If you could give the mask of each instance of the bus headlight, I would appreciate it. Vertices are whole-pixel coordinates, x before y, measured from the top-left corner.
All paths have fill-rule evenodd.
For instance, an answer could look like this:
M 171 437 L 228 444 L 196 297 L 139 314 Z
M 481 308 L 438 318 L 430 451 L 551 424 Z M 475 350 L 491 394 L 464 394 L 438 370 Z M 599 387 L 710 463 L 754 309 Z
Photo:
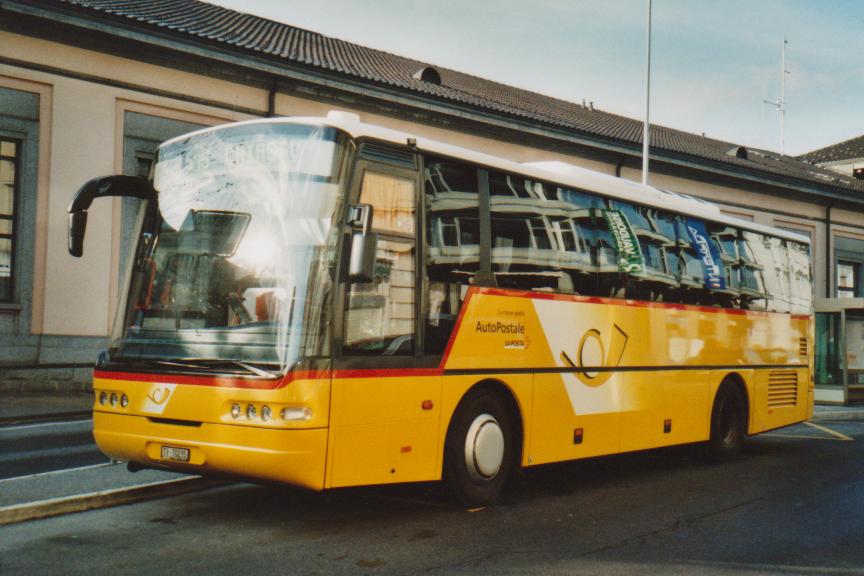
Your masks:
M 282 419 L 288 421 L 302 421 L 311 419 L 313 412 L 307 405 L 302 407 L 287 407 L 282 409 L 281 414 Z
M 99 394 L 99 401 L 100 405 L 104 405 L 106 404 L 108 400 L 108 396 L 107 392 L 103 391 Z
M 261 417 L 262 421 L 266 422 L 270 420 L 272 416 L 272 412 L 271 408 L 267 405 L 264 405 L 261 410 Z
M 231 405 L 231 414 L 232 418 L 237 419 L 241 416 L 242 412 L 242 409 L 240 405 L 241 404 L 235 403 Z
M 116 407 L 118 403 L 118 396 L 116 393 L 112 392 L 110 396 L 110 403 L 112 407 Z
M 246 410 L 246 414 L 247 418 L 251 420 L 255 418 L 257 414 L 257 411 L 254 405 L 250 404 L 248 404 Z
M 129 401 L 128 397 L 125 393 L 121 395 L 120 399 L 120 403 L 121 407 L 125 408 L 129 406 Z

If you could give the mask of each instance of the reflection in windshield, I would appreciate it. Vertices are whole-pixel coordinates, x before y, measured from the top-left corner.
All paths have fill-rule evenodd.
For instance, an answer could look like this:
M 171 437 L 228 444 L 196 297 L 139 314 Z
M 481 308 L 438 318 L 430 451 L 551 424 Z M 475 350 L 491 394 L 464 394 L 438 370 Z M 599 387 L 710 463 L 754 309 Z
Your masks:
M 133 273 L 125 321 L 116 331 L 112 348 L 117 357 L 227 360 L 273 364 L 284 370 L 302 354 L 320 352 L 327 323 L 329 286 L 336 231 L 331 224 L 337 209 L 344 146 L 342 137 L 332 128 L 284 124 L 255 123 L 200 133 L 160 148 L 154 185 L 159 193 L 159 215 L 156 234 L 144 234 Z

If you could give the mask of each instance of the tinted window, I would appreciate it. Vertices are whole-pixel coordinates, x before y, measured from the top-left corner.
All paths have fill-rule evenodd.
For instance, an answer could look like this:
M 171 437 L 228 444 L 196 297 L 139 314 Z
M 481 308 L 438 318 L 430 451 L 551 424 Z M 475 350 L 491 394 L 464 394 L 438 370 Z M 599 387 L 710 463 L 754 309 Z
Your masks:
M 428 157 L 425 162 L 425 181 L 426 229 L 427 316 L 425 320 L 425 352 L 429 354 L 442 354 L 445 348 L 468 288 L 479 269 L 480 250 L 478 181 L 476 168 L 467 164 L 440 158 Z
M 499 286 L 519 289 L 588 294 L 597 294 L 597 248 L 596 211 L 604 204 L 600 198 L 583 192 L 563 188 L 513 175 L 491 172 L 490 178 L 491 236 L 491 254 L 493 271 Z

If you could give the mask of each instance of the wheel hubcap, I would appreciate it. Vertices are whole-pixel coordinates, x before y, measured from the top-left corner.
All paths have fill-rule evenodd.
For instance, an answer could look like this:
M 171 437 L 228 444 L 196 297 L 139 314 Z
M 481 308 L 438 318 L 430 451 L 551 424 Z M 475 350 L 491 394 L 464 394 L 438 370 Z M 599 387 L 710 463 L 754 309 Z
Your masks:
M 465 459 L 469 475 L 476 480 L 489 480 L 496 476 L 500 470 L 504 460 L 505 445 L 503 432 L 497 420 L 489 414 L 483 414 L 476 417 L 467 431 L 465 443 Z

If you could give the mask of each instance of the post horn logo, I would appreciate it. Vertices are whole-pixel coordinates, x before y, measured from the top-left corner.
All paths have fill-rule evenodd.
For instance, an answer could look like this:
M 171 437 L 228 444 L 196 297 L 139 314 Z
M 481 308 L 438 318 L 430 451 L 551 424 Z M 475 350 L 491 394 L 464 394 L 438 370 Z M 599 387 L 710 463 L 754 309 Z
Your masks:
M 171 390 L 167 387 L 162 388 L 158 388 L 151 391 L 147 396 L 150 401 L 157 405 L 160 405 L 166 402 L 171 394 Z
M 600 386 L 610 379 L 615 372 L 608 370 L 598 370 L 602 368 L 613 368 L 620 365 L 628 340 L 628 336 L 618 324 L 613 324 L 613 330 L 610 339 L 608 356 L 600 330 L 594 329 L 588 329 L 583 335 L 579 343 L 575 362 L 565 351 L 561 351 L 560 358 L 567 365 L 576 369 L 575 374 L 582 383 L 591 387 L 596 387 Z

